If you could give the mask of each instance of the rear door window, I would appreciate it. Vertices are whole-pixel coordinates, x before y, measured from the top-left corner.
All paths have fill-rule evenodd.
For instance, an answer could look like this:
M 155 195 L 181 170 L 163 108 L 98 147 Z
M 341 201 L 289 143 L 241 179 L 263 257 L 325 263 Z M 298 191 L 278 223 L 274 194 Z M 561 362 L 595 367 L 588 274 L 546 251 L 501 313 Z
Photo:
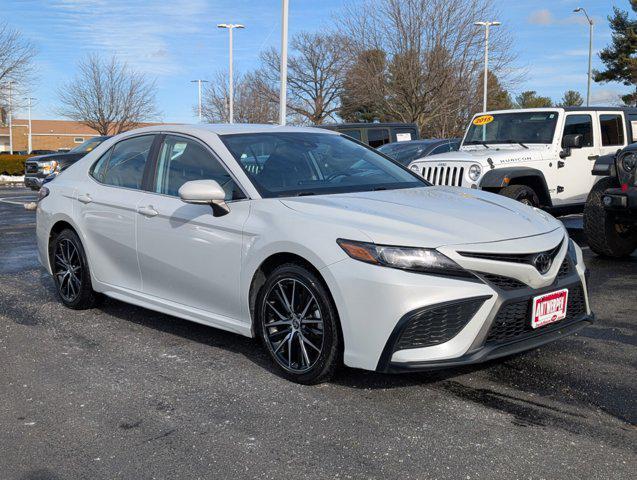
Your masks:
M 565 120 L 564 135 L 580 134 L 583 135 L 582 147 L 588 147 L 593 146 L 593 134 L 592 119 L 591 115 L 578 114 L 576 115 L 568 115 Z
M 624 145 L 624 134 L 622 116 L 621 114 L 602 114 L 600 117 L 600 123 L 602 143 L 603 146 L 609 146 Z
M 341 133 L 357 140 L 361 142 L 362 138 L 361 130 L 357 129 L 347 129 L 345 130 L 341 130 Z
M 156 135 L 145 135 L 126 139 L 116 144 L 96 162 L 92 169 L 91 174 L 97 181 L 104 184 L 119 187 L 135 189 L 141 189 L 145 167 L 155 136 Z
M 376 148 L 388 143 L 391 141 L 389 129 L 385 128 L 372 128 L 367 130 L 368 139 L 368 143 L 371 147 Z

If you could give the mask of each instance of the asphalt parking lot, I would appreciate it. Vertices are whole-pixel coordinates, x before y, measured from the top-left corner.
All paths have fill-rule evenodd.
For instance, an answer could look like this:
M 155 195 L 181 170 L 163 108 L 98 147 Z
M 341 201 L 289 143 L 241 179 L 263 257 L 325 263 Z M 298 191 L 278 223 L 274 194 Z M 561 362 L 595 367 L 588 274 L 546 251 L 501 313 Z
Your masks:
M 440 372 L 392 376 L 345 369 L 332 382 L 311 388 L 290 383 L 276 376 L 256 341 L 111 300 L 96 310 L 77 312 L 62 307 L 56 299 L 52 281 L 38 265 L 35 250 L 35 213 L 22 207 L 34 194 L 24 189 L 0 187 L 0 478 L 38 480 L 140 478 L 298 478 L 315 479 L 338 478 L 469 479 L 636 478 L 637 451 L 637 255 L 626 261 L 606 261 L 584 250 L 591 273 L 591 298 L 598 322 L 578 334 L 525 354 L 481 366 Z M 578 242 L 584 243 L 576 217 L 567 222 Z

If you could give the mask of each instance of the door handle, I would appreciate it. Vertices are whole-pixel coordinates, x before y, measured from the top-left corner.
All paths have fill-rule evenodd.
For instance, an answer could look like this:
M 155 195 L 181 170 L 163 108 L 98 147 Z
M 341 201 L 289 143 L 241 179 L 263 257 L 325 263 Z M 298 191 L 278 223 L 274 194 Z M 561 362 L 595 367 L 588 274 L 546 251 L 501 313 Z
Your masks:
M 158 212 L 151 206 L 147 206 L 145 207 L 141 207 L 137 208 L 137 212 L 147 217 L 154 217 L 158 215 Z
M 599 157 L 599 155 L 589 155 L 588 158 L 588 160 L 597 160 Z
M 79 201 L 84 204 L 87 204 L 92 202 L 92 200 L 89 194 L 83 194 L 85 195 L 80 195 L 77 197 L 78 201 Z

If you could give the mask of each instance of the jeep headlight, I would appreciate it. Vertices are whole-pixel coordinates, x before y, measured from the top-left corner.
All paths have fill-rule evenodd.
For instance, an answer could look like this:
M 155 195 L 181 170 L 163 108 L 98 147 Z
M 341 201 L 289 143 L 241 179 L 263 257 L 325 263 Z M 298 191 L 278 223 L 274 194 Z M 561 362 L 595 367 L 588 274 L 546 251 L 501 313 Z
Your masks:
M 482 167 L 478 164 L 474 164 L 470 166 L 468 173 L 469 178 L 474 182 L 478 180 L 482 172 Z
M 619 162 L 620 166 L 626 173 L 630 173 L 634 170 L 637 165 L 637 153 L 633 152 L 629 152 L 622 157 Z
M 420 169 L 419 169 L 418 165 L 411 165 L 410 169 L 414 172 L 416 173 L 420 173 Z
M 337 244 L 352 258 L 367 263 L 393 268 L 417 272 L 456 276 L 473 276 L 465 270 L 458 264 L 435 249 L 382 245 L 372 243 L 341 239 L 337 239 Z
M 53 160 L 54 161 L 49 161 L 41 163 L 40 166 L 41 171 L 45 174 L 49 174 L 53 173 L 57 170 L 58 164 L 58 162 Z

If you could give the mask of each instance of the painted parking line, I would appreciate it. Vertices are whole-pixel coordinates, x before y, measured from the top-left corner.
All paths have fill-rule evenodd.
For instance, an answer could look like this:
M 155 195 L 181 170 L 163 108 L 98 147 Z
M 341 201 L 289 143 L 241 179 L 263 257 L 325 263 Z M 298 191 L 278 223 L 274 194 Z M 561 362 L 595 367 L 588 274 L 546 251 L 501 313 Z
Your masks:
M 22 205 L 36 201 L 37 197 L 33 195 L 25 195 L 21 196 L 12 196 L 0 198 L 0 202 L 9 204 L 18 205 Z M 20 199 L 24 201 L 18 201 L 17 199 Z

